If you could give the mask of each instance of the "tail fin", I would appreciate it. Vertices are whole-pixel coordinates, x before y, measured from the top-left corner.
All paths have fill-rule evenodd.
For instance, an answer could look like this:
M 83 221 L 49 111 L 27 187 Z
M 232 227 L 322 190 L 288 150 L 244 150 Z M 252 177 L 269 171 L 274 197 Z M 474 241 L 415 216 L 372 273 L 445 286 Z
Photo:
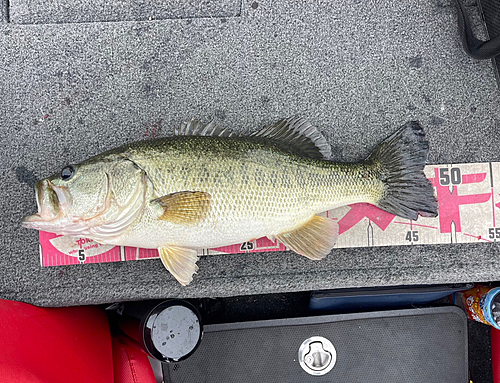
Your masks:
M 386 186 L 384 194 L 377 204 L 380 208 L 398 216 L 409 219 L 416 220 L 419 215 L 426 217 L 434 217 L 438 214 L 437 210 L 438 206 L 431 183 L 425 176 L 423 171 L 427 158 L 429 147 L 422 126 L 416 121 L 410 121 L 380 144 L 366 160 L 380 170 L 380 179 Z

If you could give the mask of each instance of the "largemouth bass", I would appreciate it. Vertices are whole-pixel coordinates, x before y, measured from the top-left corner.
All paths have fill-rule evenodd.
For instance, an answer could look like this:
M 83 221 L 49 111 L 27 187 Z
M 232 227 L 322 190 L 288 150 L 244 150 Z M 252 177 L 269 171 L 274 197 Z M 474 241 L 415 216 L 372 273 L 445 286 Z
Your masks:
M 158 249 L 163 264 L 182 285 L 189 285 L 197 268 L 197 249 L 218 247 L 247 241 L 266 236 L 277 239 L 290 249 L 313 260 L 318 260 L 330 253 L 338 236 L 339 228 L 337 222 L 317 214 L 345 205 L 360 202 L 372 203 L 389 212 L 414 221 L 419 216 L 437 216 L 437 203 L 433 189 L 423 172 L 428 152 L 428 143 L 418 122 L 409 122 L 380 144 L 367 159 L 358 163 L 341 163 L 328 160 L 330 149 L 324 137 L 307 121 L 296 116 L 279 122 L 247 137 L 234 136 L 216 127 L 214 123 L 203 124 L 195 119 L 182 125 L 180 135 L 127 144 L 91 158 L 79 164 L 66 166 L 62 171 L 35 184 L 38 213 L 24 218 L 22 226 L 64 235 L 84 237 L 106 244 Z

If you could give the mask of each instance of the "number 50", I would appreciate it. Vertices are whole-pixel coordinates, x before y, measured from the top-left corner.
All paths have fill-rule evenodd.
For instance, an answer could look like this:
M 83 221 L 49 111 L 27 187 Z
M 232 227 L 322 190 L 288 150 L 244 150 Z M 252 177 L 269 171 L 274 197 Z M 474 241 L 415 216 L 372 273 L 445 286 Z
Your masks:
M 462 179 L 460 169 L 458 168 L 451 168 L 451 170 L 447 168 L 440 168 L 439 171 L 440 183 L 442 186 L 446 186 L 450 184 L 450 181 L 452 185 L 457 185 L 461 184 Z

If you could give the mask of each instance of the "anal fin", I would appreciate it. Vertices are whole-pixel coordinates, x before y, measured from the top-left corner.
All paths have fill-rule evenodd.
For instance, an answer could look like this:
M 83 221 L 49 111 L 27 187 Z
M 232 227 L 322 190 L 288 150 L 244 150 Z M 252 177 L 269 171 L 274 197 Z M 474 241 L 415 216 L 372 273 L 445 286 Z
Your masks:
M 196 263 L 198 259 L 197 250 L 174 246 L 164 246 L 159 248 L 158 249 L 161 260 L 166 269 L 176 278 L 181 285 L 186 286 L 193 280 L 193 276 L 198 270 Z
M 328 218 L 318 216 L 314 216 L 312 219 L 300 227 L 292 231 L 283 233 L 276 236 L 280 242 L 281 242 L 291 250 L 312 260 L 319 260 L 325 257 L 331 250 L 335 244 L 339 234 L 339 226 L 337 222 Z

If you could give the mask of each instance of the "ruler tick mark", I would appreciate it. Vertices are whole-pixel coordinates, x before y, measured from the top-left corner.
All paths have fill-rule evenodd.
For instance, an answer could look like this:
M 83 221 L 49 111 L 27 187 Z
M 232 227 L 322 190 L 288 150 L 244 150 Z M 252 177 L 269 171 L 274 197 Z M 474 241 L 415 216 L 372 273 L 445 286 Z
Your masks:
M 493 163 L 489 162 L 490 179 L 490 185 L 492 189 L 494 185 L 493 180 L 493 171 L 492 164 Z
M 369 223 L 367 228 L 367 232 L 368 246 L 370 247 L 374 245 L 373 236 L 373 227 L 371 224 L 371 220 L 368 220 Z

